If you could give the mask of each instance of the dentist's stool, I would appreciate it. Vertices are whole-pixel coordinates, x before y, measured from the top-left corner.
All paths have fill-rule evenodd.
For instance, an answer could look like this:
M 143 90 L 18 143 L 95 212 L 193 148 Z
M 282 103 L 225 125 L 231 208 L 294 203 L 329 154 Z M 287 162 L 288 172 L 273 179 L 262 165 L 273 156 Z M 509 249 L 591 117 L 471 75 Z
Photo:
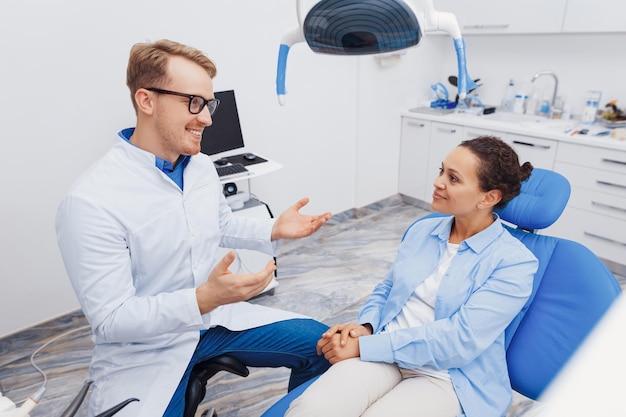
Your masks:
M 199 404 L 201 403 L 206 394 L 206 385 L 208 380 L 220 371 L 226 371 L 246 378 L 249 374 L 248 368 L 238 360 L 229 355 L 221 355 L 196 364 L 193 368 L 188 382 L 185 397 L 185 408 L 183 417 L 194 417 Z M 217 415 L 214 413 L 206 417 L 213 417 Z

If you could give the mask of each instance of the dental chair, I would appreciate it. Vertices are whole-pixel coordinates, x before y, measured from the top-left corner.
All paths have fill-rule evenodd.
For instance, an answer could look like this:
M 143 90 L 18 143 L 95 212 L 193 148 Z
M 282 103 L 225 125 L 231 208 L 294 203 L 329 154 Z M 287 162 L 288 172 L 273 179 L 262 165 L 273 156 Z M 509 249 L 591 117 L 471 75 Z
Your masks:
M 539 260 L 539 267 L 535 277 L 532 294 L 521 311 L 508 327 L 505 334 L 508 368 L 512 389 L 533 400 L 538 399 L 547 387 L 620 294 L 621 289 L 614 276 L 595 254 L 581 244 L 565 239 L 538 234 L 537 230 L 547 228 L 558 219 L 565 207 L 570 195 L 570 185 L 567 179 L 556 172 L 535 168 L 529 179 L 522 184 L 521 193 L 497 214 L 506 222 L 509 232 L 526 245 Z M 313 379 L 291 391 L 264 413 L 261 417 L 274 417 L 283 416 L 292 401 L 304 391 Z M 439 212 L 423 217 L 442 216 Z

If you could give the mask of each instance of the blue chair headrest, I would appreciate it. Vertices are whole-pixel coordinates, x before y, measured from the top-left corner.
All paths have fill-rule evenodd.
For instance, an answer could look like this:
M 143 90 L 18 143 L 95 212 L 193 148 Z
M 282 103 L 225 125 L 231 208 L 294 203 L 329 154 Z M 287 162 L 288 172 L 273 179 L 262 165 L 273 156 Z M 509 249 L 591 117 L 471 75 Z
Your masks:
M 499 216 L 506 221 L 524 229 L 530 230 L 545 229 L 554 223 L 562 213 L 569 199 L 571 189 L 569 181 L 562 175 L 553 171 L 539 168 L 534 168 L 529 178 L 521 184 L 521 192 L 502 209 L 498 211 Z

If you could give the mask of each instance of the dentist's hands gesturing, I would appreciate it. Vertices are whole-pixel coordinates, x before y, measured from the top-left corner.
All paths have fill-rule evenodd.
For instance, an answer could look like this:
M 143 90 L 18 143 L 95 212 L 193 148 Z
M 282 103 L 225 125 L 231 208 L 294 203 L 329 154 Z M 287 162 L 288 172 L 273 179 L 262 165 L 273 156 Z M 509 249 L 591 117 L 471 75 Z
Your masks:
M 265 268 L 258 272 L 249 274 L 234 274 L 228 269 L 235 259 L 235 253 L 231 250 L 217 264 L 203 284 L 196 288 L 196 297 L 201 315 L 211 311 L 219 306 L 247 300 L 259 294 L 271 282 L 276 266 L 273 260 L 268 263 Z M 329 212 L 321 215 L 303 215 L 298 211 L 309 202 L 309 198 L 303 198 L 283 212 L 274 223 L 271 233 L 271 240 L 284 239 L 295 239 L 309 236 L 316 231 L 332 216 Z

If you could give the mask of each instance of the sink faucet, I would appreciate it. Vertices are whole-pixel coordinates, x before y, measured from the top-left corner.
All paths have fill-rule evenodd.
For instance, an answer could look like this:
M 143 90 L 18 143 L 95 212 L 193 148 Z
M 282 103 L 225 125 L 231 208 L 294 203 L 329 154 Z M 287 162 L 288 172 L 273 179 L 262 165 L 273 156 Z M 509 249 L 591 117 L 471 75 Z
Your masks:
M 558 79 L 555 73 L 551 71 L 547 70 L 542 71 L 538 72 L 532 76 L 531 82 L 533 82 L 538 78 L 545 75 L 551 76 L 554 80 L 554 88 L 552 97 L 551 101 L 550 114 L 550 118 L 552 115 L 554 107 L 555 109 L 555 104 L 557 95 L 558 87 Z

